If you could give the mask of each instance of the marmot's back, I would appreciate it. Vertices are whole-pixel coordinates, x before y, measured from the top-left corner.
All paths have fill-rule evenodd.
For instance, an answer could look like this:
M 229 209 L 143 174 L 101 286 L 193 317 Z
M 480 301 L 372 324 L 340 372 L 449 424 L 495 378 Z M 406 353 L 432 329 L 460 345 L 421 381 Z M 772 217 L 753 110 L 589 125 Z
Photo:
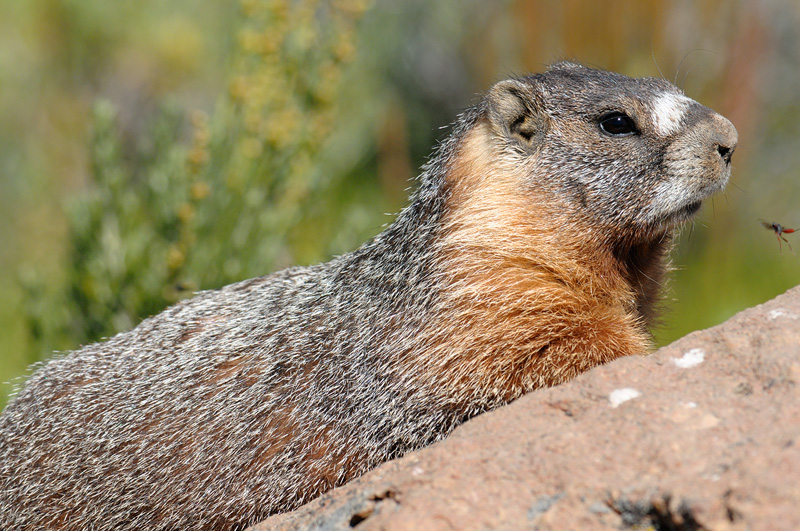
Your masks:
M 446 436 L 458 423 L 539 387 L 560 383 L 591 367 L 623 355 L 646 353 L 649 343 L 646 324 L 652 316 L 674 227 L 697 211 L 702 199 L 725 186 L 737 134 L 727 120 L 687 98 L 665 80 L 636 79 L 562 62 L 543 74 L 498 83 L 480 103 L 462 115 L 427 167 L 410 204 L 384 232 L 358 250 L 317 267 L 292 269 L 196 296 L 103 343 L 87 346 L 40 368 L 0 417 L 0 528 L 117 529 L 237 529 L 298 505 L 386 461 Z

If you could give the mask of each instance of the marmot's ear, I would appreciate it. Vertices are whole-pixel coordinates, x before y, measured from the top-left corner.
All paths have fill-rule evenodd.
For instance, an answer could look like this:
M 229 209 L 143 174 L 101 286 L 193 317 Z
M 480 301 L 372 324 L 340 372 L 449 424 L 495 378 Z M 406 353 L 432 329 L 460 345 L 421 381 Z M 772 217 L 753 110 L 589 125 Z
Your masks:
M 525 81 L 512 79 L 499 82 L 490 89 L 488 96 L 488 110 L 489 118 L 497 132 L 520 145 L 524 149 L 529 152 L 537 151 L 543 140 L 548 124 L 548 117 L 544 110 L 543 101 L 534 84 Z

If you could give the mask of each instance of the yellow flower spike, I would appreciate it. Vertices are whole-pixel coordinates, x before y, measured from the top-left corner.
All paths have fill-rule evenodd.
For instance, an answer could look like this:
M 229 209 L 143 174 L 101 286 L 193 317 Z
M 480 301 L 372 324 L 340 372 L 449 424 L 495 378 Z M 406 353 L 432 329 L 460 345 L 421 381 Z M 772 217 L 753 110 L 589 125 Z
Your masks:
M 192 171 L 195 172 L 201 167 L 208 163 L 210 157 L 208 152 L 204 148 L 196 147 L 190 151 L 187 157 L 188 162 Z
M 283 196 L 279 199 L 282 206 L 290 205 L 295 206 L 301 204 L 307 197 L 310 191 L 310 187 L 306 181 L 295 178 L 289 180 L 288 184 Z
M 240 48 L 247 53 L 257 53 L 259 49 L 260 37 L 256 31 L 250 28 L 245 28 L 239 32 L 238 39 Z
M 192 141 L 195 145 L 200 146 L 206 146 L 211 138 L 211 131 L 208 130 L 208 125 L 204 123 L 196 127 L 192 136 Z
M 278 50 L 282 43 L 283 37 L 275 32 L 265 31 L 260 35 L 259 42 L 259 53 L 262 55 L 272 55 Z
M 260 9 L 260 2 L 257 0 L 241 0 L 241 8 L 244 15 L 248 17 L 252 17 L 257 14 Z
M 322 140 L 330 134 L 333 128 L 334 119 L 328 112 L 323 114 L 319 114 L 311 118 L 311 125 L 312 139 L 315 143 Z
M 288 18 L 289 12 L 289 1 L 285 0 L 270 0 L 268 9 L 271 15 L 276 19 L 280 21 L 284 21 Z
M 352 60 L 355 55 L 356 49 L 354 44 L 351 39 L 345 38 L 341 38 L 334 48 L 334 52 L 337 59 L 343 62 L 348 62 Z
M 206 127 L 200 127 L 195 129 L 193 136 L 193 144 L 198 147 L 204 147 L 208 145 L 210 138 L 210 130 Z
M 197 150 L 204 151 L 208 145 L 210 140 L 210 132 L 208 128 L 200 128 L 195 130 L 192 141 L 193 145 L 193 149 Z
M 338 83 L 341 76 L 341 67 L 336 64 L 331 62 L 328 62 L 320 67 L 320 77 L 325 83 L 332 84 Z
M 169 249 L 167 255 L 167 264 L 170 270 L 174 270 L 178 269 L 184 264 L 185 260 L 185 254 L 180 249 L 177 245 L 173 244 Z
M 211 192 L 211 189 L 208 183 L 203 181 L 199 181 L 192 184 L 190 191 L 191 196 L 194 200 L 198 201 L 203 199 L 209 196 Z
M 207 148 L 210 141 L 210 133 L 207 115 L 201 111 L 194 111 L 190 113 L 189 118 L 193 128 L 193 133 L 192 146 L 187 156 L 187 160 L 189 164 L 189 169 L 191 173 L 196 173 L 199 168 L 207 163 L 209 159 L 209 155 Z
M 247 98 L 249 85 L 246 76 L 240 75 L 235 77 L 230 81 L 229 88 L 229 94 L 232 100 L 240 102 L 245 100 Z
M 177 213 L 178 217 L 181 222 L 185 223 L 191 220 L 194 215 L 195 211 L 194 207 L 188 203 L 182 203 L 179 208 Z
M 373 4 L 373 0 L 334 0 L 333 5 L 334 8 L 343 12 L 350 17 L 357 18 L 361 16 L 366 11 L 371 8 Z

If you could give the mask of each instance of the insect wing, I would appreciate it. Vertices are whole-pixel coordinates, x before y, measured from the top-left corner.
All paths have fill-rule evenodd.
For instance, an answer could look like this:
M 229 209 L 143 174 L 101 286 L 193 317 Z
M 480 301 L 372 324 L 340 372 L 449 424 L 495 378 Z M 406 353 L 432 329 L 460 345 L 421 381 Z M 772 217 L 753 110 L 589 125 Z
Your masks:
M 768 230 L 777 231 L 777 228 L 775 223 L 764 221 L 766 220 L 760 220 L 761 225 Z

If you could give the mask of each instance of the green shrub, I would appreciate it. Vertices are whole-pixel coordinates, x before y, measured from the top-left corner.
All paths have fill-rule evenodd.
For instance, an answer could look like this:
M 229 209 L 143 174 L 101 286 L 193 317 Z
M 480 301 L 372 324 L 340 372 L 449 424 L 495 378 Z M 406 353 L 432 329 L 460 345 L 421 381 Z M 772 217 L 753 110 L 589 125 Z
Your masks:
M 135 326 L 139 321 L 199 289 L 207 289 L 259 275 L 293 264 L 321 260 L 335 250 L 329 245 L 330 225 L 344 223 L 348 194 L 341 192 L 342 181 L 324 172 L 321 153 L 335 121 L 343 70 L 355 52 L 355 25 L 367 6 L 360 0 L 338 0 L 333 2 L 246 0 L 228 88 L 210 117 L 199 111 L 186 114 L 173 105 L 163 104 L 143 135 L 131 146 L 122 141 L 112 105 L 102 101 L 95 106 L 90 151 L 91 188 L 69 204 L 69 253 L 64 278 L 47 279 L 31 274 L 23 279 L 26 290 L 26 317 L 36 357 L 43 358 L 54 350 L 74 348 Z

